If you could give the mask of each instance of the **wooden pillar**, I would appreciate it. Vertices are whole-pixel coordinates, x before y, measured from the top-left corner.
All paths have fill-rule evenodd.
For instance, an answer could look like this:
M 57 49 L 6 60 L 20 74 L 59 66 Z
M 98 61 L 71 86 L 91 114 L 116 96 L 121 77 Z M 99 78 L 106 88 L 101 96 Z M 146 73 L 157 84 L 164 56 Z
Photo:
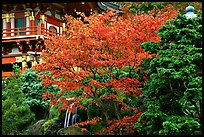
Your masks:
M 4 23 L 6 24 L 3 24 L 6 29 L 6 33 L 7 31 L 6 36 L 11 36 L 11 32 L 10 34 L 11 30 L 10 31 L 11 28 L 10 17 L 9 13 L 5 14 L 2 14 L 3 22 Z
M 23 14 L 25 14 L 26 28 L 26 32 L 27 30 L 26 35 L 28 35 L 31 33 L 29 32 L 30 28 L 30 24 L 29 15 L 29 11 L 28 11 Z
M 34 35 L 35 35 L 35 29 L 36 31 L 35 25 L 35 21 L 34 12 L 32 10 L 30 17 L 30 21 L 31 33 L 29 34 Z
M 7 32 L 7 36 L 11 36 L 11 23 L 9 22 L 6 23 Z
M 12 36 L 16 35 L 14 34 L 15 30 L 14 31 L 15 25 L 15 21 L 14 17 L 15 19 L 14 13 L 11 13 L 10 15 L 10 19 L 11 25 L 10 23 L 11 27 L 11 36 Z
M 44 16 L 46 15 L 41 15 L 40 17 L 41 29 L 42 27 L 41 31 L 42 29 L 42 35 L 45 35 L 46 27 L 46 23 L 47 17 Z
M 3 23 L 2 21 L 3 25 L 3 32 L 4 34 L 5 33 L 5 34 L 2 35 L 4 36 L 2 37 L 8 36 L 6 34 L 5 31 L 6 33 L 7 23 L 6 25 L 6 20 L 7 19 L 3 18 Z
M 5 14 L 2 14 L 3 24 L 3 29 L 7 29 L 2 31 L 4 32 L 8 32 L 2 36 L 11 36 L 11 32 L 13 32 L 14 30 L 11 31 L 11 28 L 14 28 L 14 13 L 9 13 Z
M 41 23 L 38 24 L 38 28 L 37 31 L 38 29 L 37 35 L 41 35 L 42 31 L 41 30 Z

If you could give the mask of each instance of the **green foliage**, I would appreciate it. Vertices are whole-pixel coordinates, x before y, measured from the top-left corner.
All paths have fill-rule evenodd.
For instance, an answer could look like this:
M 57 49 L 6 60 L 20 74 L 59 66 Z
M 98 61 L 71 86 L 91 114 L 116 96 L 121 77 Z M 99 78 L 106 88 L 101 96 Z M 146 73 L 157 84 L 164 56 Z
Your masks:
M 140 128 L 140 133 L 147 135 L 192 135 L 196 131 L 201 130 L 201 116 L 202 88 L 202 16 L 201 11 L 196 18 L 188 19 L 182 13 L 178 14 L 177 18 L 168 22 L 164 26 L 160 28 L 158 34 L 161 38 L 160 42 L 156 43 L 150 42 L 143 43 L 142 46 L 144 50 L 155 54 L 154 58 L 148 59 L 144 59 L 143 66 L 147 71 L 151 78 L 144 84 L 144 88 L 143 92 L 144 100 L 143 100 L 146 107 L 147 111 L 141 115 L 140 122 L 136 123 L 135 126 Z
M 25 102 L 26 98 L 24 94 L 21 89 L 22 81 L 20 71 L 20 67 L 19 67 L 16 65 L 13 66 L 14 73 L 15 74 L 7 78 L 2 87 L 3 87 L 2 94 L 3 95 L 2 102 L 2 134 L 6 135 L 10 135 L 10 134 L 14 135 L 18 135 L 30 125 L 34 119 L 35 115 L 31 112 L 29 107 Z
M 47 121 L 42 125 L 43 129 L 43 133 L 46 134 L 49 129 L 49 127 L 51 127 L 55 122 L 55 120 L 54 119 L 50 119 Z
M 138 12 L 144 11 L 147 15 L 148 13 L 148 11 L 152 10 L 155 6 L 155 4 L 142 2 L 142 3 L 137 5 L 135 4 L 131 5 L 130 10 L 130 12 L 135 13 L 140 13 Z M 159 5 L 158 8 L 163 8 L 164 6 L 163 5 Z
M 164 135 L 191 135 L 191 134 L 196 128 L 200 128 L 200 123 L 196 120 L 190 117 L 186 116 L 187 117 L 173 116 L 169 116 L 165 122 L 163 122 L 163 128 L 160 132 L 159 130 L 159 134 Z M 186 130 L 187 129 L 189 130 Z
M 101 116 L 101 114 L 99 110 L 99 106 L 98 108 L 93 102 L 90 106 L 89 104 L 87 111 L 88 119 L 92 119 L 97 116 Z
M 49 115 L 49 117 L 47 121 L 42 125 L 43 135 L 56 135 L 56 133 L 61 127 L 62 129 L 62 123 L 64 122 L 65 114 L 66 113 L 64 109 L 64 111 L 60 113 L 58 112 L 58 108 L 62 106 L 61 105 L 57 106 L 52 105 L 50 108 Z
M 124 6 L 122 7 L 129 7 L 130 12 L 135 13 L 140 13 L 142 12 L 147 13 L 152 10 L 155 10 L 156 11 L 164 9 L 167 5 L 173 5 L 173 7 L 183 13 L 185 13 L 185 8 L 190 5 L 194 7 L 195 8 L 195 12 L 197 12 L 201 10 L 202 10 L 202 3 L 200 2 L 115 2 L 118 3 L 122 5 Z
M 91 129 L 90 127 L 90 132 L 91 130 L 93 134 L 94 133 L 106 127 L 103 123 L 103 125 L 100 123 L 102 122 L 98 123 L 95 125 L 90 125 Z
M 32 70 L 32 69 L 28 69 L 22 74 L 23 86 L 22 84 L 22 89 L 25 94 L 27 99 L 26 102 L 28 105 L 33 106 L 41 106 L 43 108 L 47 109 L 49 105 L 49 101 L 44 102 L 43 100 L 42 102 L 42 93 L 46 91 L 46 90 L 43 86 L 41 80 L 38 79 L 38 75 L 40 75 L 35 71 Z
M 77 90 L 70 90 L 67 95 L 67 97 L 76 96 L 81 96 L 83 94 Z
M 101 111 L 100 113 L 100 108 L 98 107 L 93 103 L 90 105 L 88 105 L 87 113 L 88 119 L 92 119 L 97 116 L 101 117 L 102 115 Z M 102 129 L 103 128 L 107 126 L 105 124 L 100 122 L 100 123 L 95 124 L 97 125 L 90 125 L 90 128 L 87 129 L 92 133 L 98 132 L 97 131 Z
M 50 101 L 48 100 L 46 101 L 42 100 L 42 95 L 46 90 L 46 89 L 42 84 L 42 82 L 39 78 L 38 80 L 39 73 L 36 71 L 29 68 L 22 74 L 22 81 L 23 83 L 21 87 L 22 90 L 26 96 L 26 100 L 25 103 L 29 105 L 31 109 L 35 114 L 36 116 L 36 120 L 38 120 L 46 118 L 48 115 L 49 109 L 49 105 Z M 47 89 L 51 92 L 57 92 L 54 86 L 48 86 Z

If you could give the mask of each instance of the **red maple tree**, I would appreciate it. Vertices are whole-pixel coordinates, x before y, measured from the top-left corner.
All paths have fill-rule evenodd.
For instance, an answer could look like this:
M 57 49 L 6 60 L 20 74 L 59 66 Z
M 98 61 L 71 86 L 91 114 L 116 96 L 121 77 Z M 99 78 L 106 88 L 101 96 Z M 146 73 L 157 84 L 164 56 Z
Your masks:
M 46 49 L 42 53 L 41 58 L 46 62 L 37 66 L 37 70 L 40 72 L 48 71 L 53 75 L 46 74 L 40 75 L 44 86 L 55 85 L 62 91 L 58 93 L 51 93 L 47 90 L 43 95 L 43 99 L 49 98 L 51 101 L 51 105 L 57 105 L 62 102 L 62 105 L 59 109 L 59 111 L 67 109 L 73 102 L 72 112 L 75 107 L 87 110 L 87 107 L 80 104 L 85 98 L 89 98 L 90 106 L 93 102 L 100 109 L 102 116 L 91 119 L 75 124 L 83 126 L 89 124 L 95 124 L 102 122 L 107 126 L 96 133 L 117 134 L 133 134 L 135 131 L 134 124 L 142 113 L 136 108 L 127 103 L 124 98 L 123 100 L 119 94 L 125 94 L 126 99 L 130 96 L 138 96 L 142 94 L 142 90 L 137 86 L 144 83 L 131 76 L 118 76 L 119 70 L 123 70 L 129 72 L 134 71 L 134 72 L 138 71 L 139 66 L 142 62 L 142 58 L 149 58 L 153 56 L 145 51 L 140 46 L 141 43 L 148 41 L 152 41 L 156 42 L 161 39 L 157 36 L 158 29 L 169 19 L 174 18 L 179 11 L 173 10 L 158 13 L 156 17 L 153 17 L 153 13 L 139 15 L 127 12 L 124 15 L 120 16 L 112 11 L 100 14 L 93 14 L 87 17 L 82 13 L 80 13 L 81 18 L 74 18 L 71 16 L 66 16 L 67 22 L 68 20 L 67 27 L 69 36 L 54 36 L 45 41 Z M 74 100 L 66 100 L 65 94 L 72 90 L 76 90 L 82 94 L 81 96 L 73 96 Z M 115 117 L 111 116 L 106 107 L 111 104 L 111 101 L 114 107 L 114 109 L 110 112 L 115 114 Z M 124 111 L 132 112 L 125 116 L 120 113 Z M 123 66 L 129 66 L 128 68 Z M 124 132 L 121 131 L 122 128 Z

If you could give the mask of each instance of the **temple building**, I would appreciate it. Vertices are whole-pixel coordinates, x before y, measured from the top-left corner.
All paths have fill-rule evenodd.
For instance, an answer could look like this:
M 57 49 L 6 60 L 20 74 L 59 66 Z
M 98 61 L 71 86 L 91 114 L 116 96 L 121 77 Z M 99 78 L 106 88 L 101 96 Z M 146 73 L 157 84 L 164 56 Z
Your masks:
M 99 10 L 107 10 L 107 6 L 108 7 L 113 10 L 120 10 L 121 7 L 111 2 L 77 2 L 75 3 L 29 3 L 21 4 L 2 4 L 2 78 L 9 76 L 12 72 L 12 64 L 14 63 L 18 64 L 21 68 L 22 72 L 24 72 L 26 68 L 29 68 L 33 66 L 42 62 L 40 55 L 43 49 L 45 49 L 44 40 L 50 35 L 65 35 L 67 34 L 65 26 L 67 25 L 63 18 L 65 14 L 71 15 L 75 17 L 77 16 L 76 12 L 78 11 L 83 12 L 87 15 L 89 15 L 93 12 Z

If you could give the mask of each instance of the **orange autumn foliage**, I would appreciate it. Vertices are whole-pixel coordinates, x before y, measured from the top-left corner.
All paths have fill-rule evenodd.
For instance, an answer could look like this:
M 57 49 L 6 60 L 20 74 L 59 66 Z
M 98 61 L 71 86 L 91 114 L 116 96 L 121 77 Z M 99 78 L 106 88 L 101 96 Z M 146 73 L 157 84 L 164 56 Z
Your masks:
M 142 90 L 137 86 L 144 83 L 133 77 L 125 77 L 119 78 L 112 72 L 116 68 L 123 70 L 123 66 L 132 66 L 135 72 L 138 70 L 143 58 L 151 58 L 153 55 L 146 52 L 140 47 L 140 44 L 147 41 L 157 42 L 161 39 L 157 35 L 158 29 L 169 19 L 176 17 L 178 11 L 169 9 L 169 11 L 158 13 L 156 17 L 153 17 L 153 12 L 149 14 L 142 14 L 140 15 L 129 13 L 128 12 L 121 16 L 111 11 L 100 14 L 93 14 L 88 17 L 81 13 L 82 19 L 77 19 L 70 16 L 66 16 L 66 20 L 68 21 L 67 26 L 69 36 L 54 36 L 45 41 L 46 49 L 42 53 L 41 57 L 46 63 L 41 64 L 36 67 L 39 72 L 48 71 L 54 76 L 44 74 L 41 77 L 44 86 L 57 85 L 57 88 L 61 89 L 61 92 L 52 94 L 47 90 L 43 95 L 43 99 L 49 98 L 52 104 L 57 106 L 59 102 L 63 104 L 59 111 L 67 109 L 70 104 L 74 103 L 74 106 L 85 110 L 88 109 L 80 104 L 84 98 L 91 98 L 90 104 L 95 103 L 95 105 L 101 108 L 104 117 L 85 121 L 75 125 L 84 125 L 96 123 L 101 121 L 106 123 L 107 127 L 97 132 L 97 134 L 103 132 L 107 134 L 112 133 L 117 134 L 117 131 L 123 128 L 132 134 L 134 133 L 133 126 L 134 124 L 142 113 L 135 108 L 125 103 L 123 99 L 119 97 L 118 92 L 126 93 L 127 97 L 131 95 L 138 96 L 142 94 Z M 103 100 L 114 100 L 118 108 L 115 108 L 116 114 L 120 116 L 120 112 L 126 110 L 134 113 L 134 115 L 126 116 L 121 118 L 117 117 L 111 118 L 104 107 Z M 76 101 L 68 101 L 62 96 L 66 90 L 67 94 L 71 90 L 77 90 L 82 93 L 82 96 L 76 97 L 73 99 Z M 109 80 L 99 80 L 95 78 L 96 73 L 105 77 L 106 72 L 110 78 Z M 110 86 L 110 90 L 107 90 L 106 96 L 100 96 L 101 88 L 105 88 Z M 88 80 L 89 85 L 82 82 L 89 77 L 92 74 L 92 78 Z

